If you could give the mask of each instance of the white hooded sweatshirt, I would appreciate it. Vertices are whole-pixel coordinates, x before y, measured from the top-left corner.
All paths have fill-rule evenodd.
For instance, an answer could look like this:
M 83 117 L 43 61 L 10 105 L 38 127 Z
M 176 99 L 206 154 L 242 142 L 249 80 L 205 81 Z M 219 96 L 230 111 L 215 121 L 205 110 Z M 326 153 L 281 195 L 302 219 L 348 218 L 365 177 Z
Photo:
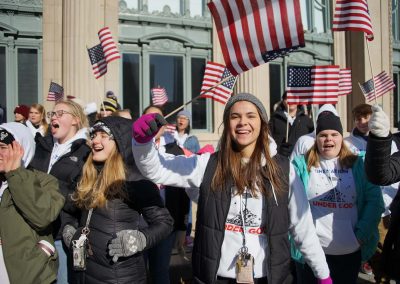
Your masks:
M 139 144 L 133 138 L 132 143 L 134 158 L 139 169 L 144 176 L 156 183 L 185 188 L 199 188 L 202 182 L 210 154 L 194 155 L 190 157 L 166 155 L 159 154 L 153 143 Z M 289 211 L 290 223 L 289 230 L 302 254 L 318 279 L 326 279 L 329 275 L 329 269 L 326 262 L 324 253 L 317 237 L 307 197 L 302 182 L 295 172 L 291 164 L 290 169 Z M 225 226 L 225 235 L 221 250 L 221 257 L 217 275 L 231 278 L 235 278 L 235 270 L 232 266 L 236 255 L 242 245 L 242 235 L 240 231 L 235 229 L 234 218 L 241 215 L 242 196 L 232 198 Z M 258 234 L 264 227 L 261 219 L 257 224 L 245 221 L 250 225 L 245 230 L 249 252 L 255 257 L 254 278 L 266 277 L 265 265 L 262 264 L 266 261 L 264 251 L 268 244 L 264 241 L 263 234 Z M 257 198 L 250 197 L 253 217 L 252 221 L 262 214 L 262 198 Z

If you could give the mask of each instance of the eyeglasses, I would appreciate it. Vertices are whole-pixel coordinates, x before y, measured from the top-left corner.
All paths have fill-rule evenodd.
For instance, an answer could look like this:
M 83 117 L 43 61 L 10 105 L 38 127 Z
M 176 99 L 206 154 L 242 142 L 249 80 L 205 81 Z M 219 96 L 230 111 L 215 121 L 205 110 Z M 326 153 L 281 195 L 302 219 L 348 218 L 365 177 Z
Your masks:
M 57 111 L 47 112 L 47 116 L 50 120 L 55 114 L 57 118 L 59 118 L 63 116 L 63 114 L 69 114 L 74 115 L 71 113 L 63 110 L 59 110 Z

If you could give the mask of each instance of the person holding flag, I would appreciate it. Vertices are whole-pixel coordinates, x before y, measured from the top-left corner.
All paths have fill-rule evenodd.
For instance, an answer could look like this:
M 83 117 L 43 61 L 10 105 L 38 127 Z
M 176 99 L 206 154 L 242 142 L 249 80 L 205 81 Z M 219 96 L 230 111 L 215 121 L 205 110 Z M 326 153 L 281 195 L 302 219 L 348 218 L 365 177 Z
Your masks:
M 160 155 L 151 142 L 158 131 L 166 122 L 160 115 L 152 114 L 144 115 L 134 122 L 132 146 L 135 161 L 142 174 L 154 182 L 166 185 L 181 187 L 199 187 L 199 195 L 195 238 L 192 259 L 194 281 L 198 283 L 234 283 L 235 281 L 243 283 L 291 283 L 291 265 L 288 232 L 292 236 L 320 283 L 332 283 L 325 257 L 316 235 L 308 202 L 301 182 L 287 159 L 270 150 L 270 141 L 268 133 L 268 119 L 266 110 L 258 98 L 248 93 L 240 93 L 230 98 L 225 107 L 223 118 L 224 129 L 219 144 L 219 151 L 211 155 L 207 153 L 200 155 L 167 157 Z

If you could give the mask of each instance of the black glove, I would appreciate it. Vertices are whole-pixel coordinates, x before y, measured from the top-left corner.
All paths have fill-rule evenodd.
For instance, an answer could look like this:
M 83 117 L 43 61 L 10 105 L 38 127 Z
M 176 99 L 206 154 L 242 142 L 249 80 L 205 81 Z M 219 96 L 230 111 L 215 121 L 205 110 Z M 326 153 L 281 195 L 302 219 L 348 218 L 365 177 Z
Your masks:
M 291 154 L 293 149 L 293 145 L 291 143 L 287 142 L 282 142 L 280 146 L 279 145 L 278 153 L 284 156 L 289 157 Z

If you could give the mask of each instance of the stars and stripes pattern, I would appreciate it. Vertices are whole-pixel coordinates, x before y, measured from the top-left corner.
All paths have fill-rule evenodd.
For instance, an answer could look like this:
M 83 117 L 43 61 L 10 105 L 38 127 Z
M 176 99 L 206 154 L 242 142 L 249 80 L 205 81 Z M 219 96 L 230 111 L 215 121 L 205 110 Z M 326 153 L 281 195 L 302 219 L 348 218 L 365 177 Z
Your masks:
M 88 52 L 92 67 L 92 70 L 96 79 L 100 78 L 102 76 L 106 73 L 107 73 L 107 64 L 103 51 L 101 44 L 99 44 L 89 49 L 88 48 Z
M 64 90 L 62 86 L 54 82 L 51 82 L 49 88 L 48 94 L 47 97 L 47 101 L 57 101 L 63 99 L 64 95 Z
M 98 34 L 103 51 L 106 62 L 108 63 L 112 61 L 121 57 L 116 44 L 113 39 L 112 36 L 110 29 L 107 27 L 103 27 L 98 33 Z
M 304 67 L 290 66 L 288 67 L 287 90 L 287 104 L 325 104 L 327 103 L 334 104 L 338 103 L 339 81 L 339 66 L 335 65 L 327 65 L 325 66 L 318 66 Z
M 370 79 L 362 84 L 360 84 L 360 87 L 365 97 L 367 102 L 371 101 L 375 99 L 374 86 L 374 82 L 375 84 L 376 94 L 376 98 L 383 96 L 386 93 L 395 88 L 395 85 L 393 81 L 388 75 L 385 71 L 383 71 L 377 75 L 373 77 L 374 81 Z
M 335 10 L 332 31 L 361 31 L 366 33 L 366 37 L 370 42 L 374 38 L 371 20 L 368 9 L 368 5 L 366 0 L 337 0 Z
M 214 62 L 208 61 L 205 68 L 205 71 L 201 88 L 201 92 L 200 96 L 204 98 L 210 98 L 220 103 L 224 104 L 228 101 L 231 96 L 237 77 L 232 75 L 229 71 L 224 65 Z M 224 81 L 223 83 L 213 88 L 211 88 L 222 81 Z
M 350 94 L 352 91 L 351 71 L 351 69 L 346 68 L 344 69 L 340 69 L 339 76 L 339 91 L 338 96 L 342 96 Z
M 252 68 L 286 54 L 300 47 L 305 47 L 303 27 L 301 17 L 301 10 L 299 0 L 214 0 L 208 4 L 215 23 L 222 51 L 226 66 L 233 75 L 237 75 Z
M 152 88 L 151 91 L 152 104 L 155 106 L 161 106 L 165 104 L 168 100 L 168 98 L 167 93 L 165 88 L 158 87 L 156 88 Z

